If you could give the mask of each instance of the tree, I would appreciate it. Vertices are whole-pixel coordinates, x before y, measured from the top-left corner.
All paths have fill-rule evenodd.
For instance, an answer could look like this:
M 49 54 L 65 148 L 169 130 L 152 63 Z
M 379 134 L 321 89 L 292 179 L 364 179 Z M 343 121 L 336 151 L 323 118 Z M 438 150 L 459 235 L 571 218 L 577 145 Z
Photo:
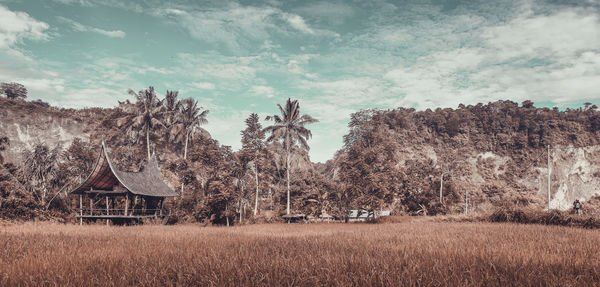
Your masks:
M 249 159 L 249 167 L 254 173 L 256 189 L 254 209 L 253 213 L 256 217 L 258 210 L 259 184 L 259 175 L 258 175 L 260 166 L 258 162 L 259 162 L 261 152 L 265 149 L 264 138 L 265 140 L 265 134 L 259 121 L 259 117 L 256 113 L 252 113 L 245 121 L 247 128 L 241 131 L 242 139 L 241 138 L 242 145 L 242 149 L 240 152 L 243 158 L 246 154 Z
M 158 99 L 152 86 L 151 85 L 148 89 L 142 90 L 137 93 L 130 89 L 129 94 L 136 97 L 136 102 L 133 106 L 133 110 L 126 111 L 130 113 L 130 114 L 118 120 L 117 123 L 120 127 L 124 127 L 128 129 L 145 134 L 147 149 L 147 156 L 149 161 L 151 156 L 150 147 L 150 134 L 156 127 L 164 127 L 165 125 L 162 120 L 162 116 L 164 115 L 164 107 Z
M 175 126 L 176 137 L 179 141 L 184 143 L 184 160 L 187 159 L 187 153 L 189 140 L 192 138 L 197 128 L 204 124 L 208 123 L 206 117 L 210 110 L 205 110 L 201 107 L 198 107 L 198 102 L 191 98 L 189 98 L 182 101 L 178 122 Z
M 285 150 L 286 162 L 287 194 L 287 200 L 286 213 L 290 215 L 290 181 L 289 168 L 290 152 L 292 147 L 298 145 L 302 149 L 307 151 L 311 148 L 308 145 L 307 140 L 312 137 L 311 131 L 306 128 L 305 125 L 318 122 L 318 120 L 308 115 L 300 115 L 300 107 L 298 101 L 289 99 L 286 102 L 285 109 L 280 105 L 278 104 L 281 114 L 281 115 L 266 116 L 266 120 L 273 120 L 274 124 L 265 128 L 264 131 L 270 133 L 270 135 L 267 139 L 267 142 L 278 141 L 282 141 Z
M 54 181 L 59 180 L 59 176 L 57 176 L 58 166 L 58 160 L 62 149 L 58 146 L 52 149 L 45 145 L 40 143 L 39 143 L 34 146 L 32 150 L 25 150 L 22 156 L 24 169 L 23 184 L 30 187 L 42 205 L 46 205 L 46 200 L 50 187 Z
M 241 158 L 237 154 L 232 154 L 231 159 L 231 172 L 233 179 L 233 183 L 235 187 L 239 190 L 238 196 L 239 212 L 240 217 L 238 221 L 243 224 L 244 208 L 247 201 L 246 198 L 245 187 L 246 183 L 247 163 Z
M 401 188 L 402 174 L 396 166 L 397 162 L 395 152 L 399 147 L 397 143 L 389 137 L 389 131 L 377 123 L 368 123 L 371 125 L 359 140 L 352 144 L 340 160 L 339 165 L 339 175 L 342 187 L 338 196 L 340 210 L 347 222 L 348 207 L 352 206 L 366 210 L 371 214 L 377 209 L 392 202 L 394 194 Z
M 27 90 L 24 85 L 18 83 L 12 82 L 10 83 L 1 83 L 0 86 L 0 91 L 1 93 L 6 95 L 8 99 L 23 99 L 27 98 Z
M 206 117 L 210 110 L 205 110 L 201 107 L 198 107 L 198 102 L 191 98 L 188 98 L 177 104 L 178 108 L 178 116 L 172 121 L 175 123 L 172 130 L 174 135 L 175 141 L 184 143 L 184 153 L 183 157 L 184 161 L 187 159 L 188 147 L 189 142 L 195 133 L 196 129 L 201 125 L 207 123 Z M 175 106 L 172 100 L 167 101 L 167 106 L 170 107 Z M 184 183 L 182 179 L 181 188 L 181 193 L 183 196 Z M 167 93 L 167 99 L 174 98 Z
M 164 106 L 164 123 L 167 129 L 165 135 L 168 141 L 173 141 L 176 137 L 178 133 L 175 133 L 173 128 L 177 123 L 180 118 L 181 114 L 181 108 L 182 102 L 178 98 L 178 91 L 171 91 L 167 90 L 165 97 L 162 101 L 162 105 Z

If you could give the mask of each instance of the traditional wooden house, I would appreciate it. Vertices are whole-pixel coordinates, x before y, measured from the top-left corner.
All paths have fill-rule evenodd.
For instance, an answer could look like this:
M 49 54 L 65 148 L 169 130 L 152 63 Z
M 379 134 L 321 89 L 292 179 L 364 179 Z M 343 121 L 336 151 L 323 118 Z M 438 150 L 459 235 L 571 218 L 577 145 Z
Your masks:
M 110 160 L 104 141 L 102 141 L 102 147 L 96 163 L 90 175 L 76 188 L 69 193 L 73 195 L 79 195 L 79 211 L 77 216 L 82 224 L 84 219 L 88 221 L 106 220 L 107 224 L 111 221 L 115 223 L 123 223 L 136 222 L 146 218 L 165 218 L 166 214 L 163 208 L 164 198 L 179 196 L 163 181 L 155 155 L 148 161 L 141 172 L 125 172 L 117 170 Z

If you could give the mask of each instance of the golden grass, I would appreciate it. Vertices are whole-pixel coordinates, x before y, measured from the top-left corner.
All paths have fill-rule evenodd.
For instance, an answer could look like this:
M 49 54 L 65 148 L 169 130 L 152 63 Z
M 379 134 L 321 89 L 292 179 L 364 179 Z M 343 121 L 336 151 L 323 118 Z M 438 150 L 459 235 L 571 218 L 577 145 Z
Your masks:
M 600 231 L 553 226 L 523 225 L 504 223 L 448 223 L 411 221 L 400 223 L 374 224 L 292 224 L 252 225 L 235 227 L 157 226 L 116 227 L 64 225 L 40 223 L 0 226 L 0 285 L 98 286 L 123 285 L 155 286 L 159 285 L 248 286 L 266 285 L 305 286 L 325 285 L 342 286 L 395 286 L 402 285 L 413 286 L 426 285 L 449 286 L 463 285 L 512 286 L 568 286 L 597 285 L 600 281 Z

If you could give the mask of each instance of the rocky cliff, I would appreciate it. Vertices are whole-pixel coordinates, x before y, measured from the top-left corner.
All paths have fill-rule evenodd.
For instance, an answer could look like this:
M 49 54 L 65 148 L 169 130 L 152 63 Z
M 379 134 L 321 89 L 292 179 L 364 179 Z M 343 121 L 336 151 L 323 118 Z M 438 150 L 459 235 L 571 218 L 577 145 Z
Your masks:
M 351 131 L 345 137 L 345 146 L 332 162 L 319 169 L 335 180 L 341 162 L 347 160 L 347 153 L 354 145 L 361 144 L 370 148 L 393 149 L 393 156 L 383 160 L 397 163 L 388 172 L 402 175 L 396 198 L 391 207 L 397 210 L 406 211 L 406 197 L 424 198 L 415 201 L 421 209 L 432 208 L 434 202 L 439 202 L 438 198 L 441 174 L 444 173 L 444 188 L 454 196 L 454 203 L 447 203 L 450 211 L 457 212 L 464 210 L 464 198 L 468 197 L 469 209 L 488 208 L 492 205 L 512 204 L 542 208 L 547 206 L 548 178 L 548 146 L 550 146 L 550 157 L 551 207 L 564 210 L 569 209 L 576 198 L 586 201 L 599 196 L 600 172 L 600 114 L 593 105 L 589 104 L 582 108 L 562 110 L 534 107 L 532 102 L 524 102 L 521 106 L 507 100 L 484 105 L 462 106 L 457 109 L 441 109 L 421 111 L 401 108 L 392 110 L 367 110 L 354 114 L 349 125 Z M 371 165 L 376 166 L 382 164 L 375 159 Z M 388 139 L 392 142 L 384 143 Z

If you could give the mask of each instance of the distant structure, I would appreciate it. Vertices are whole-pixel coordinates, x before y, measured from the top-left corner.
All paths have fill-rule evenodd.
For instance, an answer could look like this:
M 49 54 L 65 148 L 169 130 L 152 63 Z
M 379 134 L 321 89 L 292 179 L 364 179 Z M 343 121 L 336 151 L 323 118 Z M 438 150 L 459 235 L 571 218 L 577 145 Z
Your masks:
M 166 197 L 177 197 L 177 193 L 167 186 L 161 175 L 156 157 L 152 156 L 141 172 L 125 172 L 117 170 L 111 162 L 103 140 L 102 147 L 96 163 L 91 173 L 78 187 L 71 191 L 69 195 L 79 195 L 79 212 L 77 216 L 82 224 L 84 219 L 88 221 L 105 220 L 108 226 L 109 221 L 120 224 L 138 222 L 145 218 L 155 218 L 166 219 L 167 214 L 163 210 L 164 201 Z M 84 204 L 84 199 L 89 199 L 89 204 Z
M 351 222 L 362 221 L 366 221 L 371 219 L 375 219 L 381 217 L 390 216 L 392 211 L 388 210 L 378 210 L 369 212 L 369 211 L 361 209 L 362 210 L 349 210 L 348 215 L 350 223 Z

